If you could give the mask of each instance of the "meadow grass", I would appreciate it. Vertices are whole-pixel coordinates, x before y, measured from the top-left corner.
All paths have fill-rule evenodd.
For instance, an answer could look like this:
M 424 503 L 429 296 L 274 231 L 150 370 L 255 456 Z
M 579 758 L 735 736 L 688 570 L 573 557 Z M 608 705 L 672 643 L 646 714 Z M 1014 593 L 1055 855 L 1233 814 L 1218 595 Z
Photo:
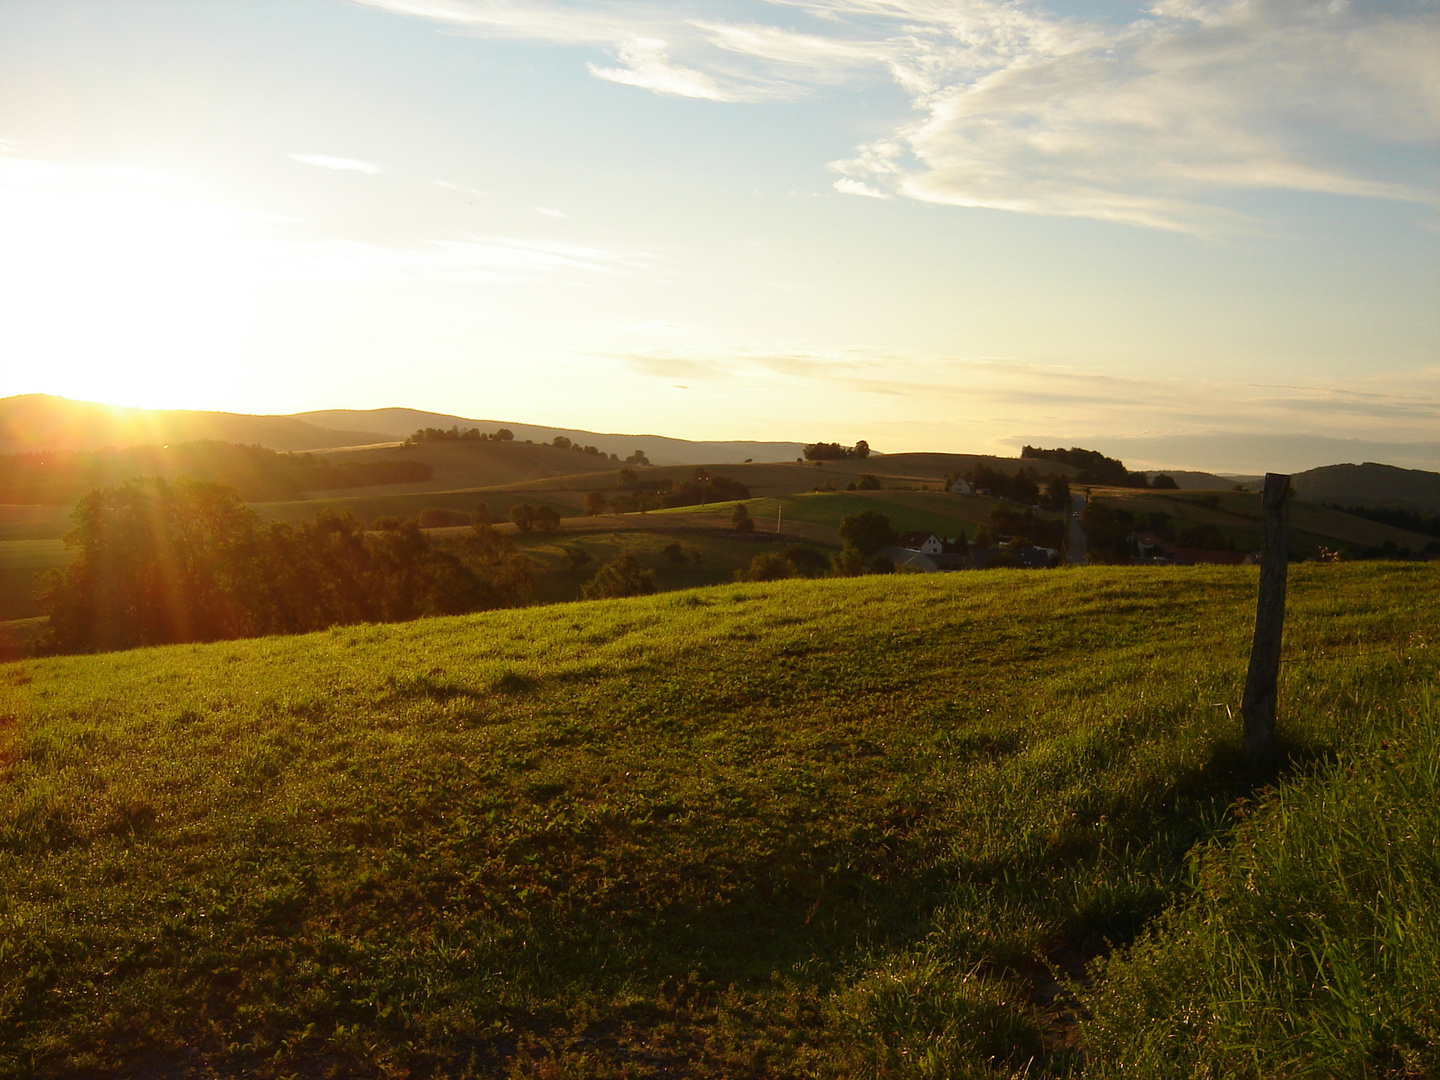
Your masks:
M 1096 497 L 1103 503 L 1123 508 L 1138 516 L 1160 513 L 1169 514 L 1177 531 L 1191 524 L 1211 524 L 1235 542 L 1238 550 L 1258 550 L 1262 544 L 1263 518 L 1259 492 L 1161 491 L 1150 489 L 1095 488 Z M 1290 550 L 1312 557 L 1319 548 L 1379 547 L 1388 541 L 1420 553 L 1433 538 L 1337 511 L 1321 505 L 1296 500 L 1290 503 L 1288 529 Z
M 1248 1002 L 1277 985 L 1268 958 L 1305 939 L 1337 968 L 1347 939 L 1359 955 L 1406 956 L 1408 984 L 1383 1002 L 1384 1025 L 1357 1023 L 1316 989 L 1289 1029 L 1379 1062 L 1420 1060 L 1439 987 L 1433 938 L 1418 932 L 1436 832 L 1410 820 L 1411 773 L 1378 773 L 1378 740 L 1399 738 L 1414 769 L 1437 665 L 1433 639 L 1440 572 L 1427 564 L 1292 567 L 1278 790 L 1236 764 L 1238 702 L 1256 582 L 1253 568 L 1089 569 L 776 582 L 244 641 L 0 665 L 0 1073 L 19 1076 L 365 1075 L 963 1077 L 1065 1074 L 1245 1076 L 1246 1053 L 1303 1075 L 1319 1050 L 1269 1057 L 1211 1000 L 1249 963 Z M 1245 849 L 1328 832 L 1338 837 L 1341 876 L 1366 847 L 1390 875 L 1353 878 L 1362 914 L 1265 922 L 1264 902 L 1246 899 Z M 1138 935 L 1140 944 L 1101 969 L 1078 1051 L 1073 1001 L 1056 994 L 1056 978 Z M 1211 1033 L 1188 1058 L 1147 1044 L 1182 990 L 1192 990 L 1191 1030 Z M 1351 768 L 1375 772 L 1373 798 L 1339 830 L 1324 795 Z M 1305 855 L 1267 864 L 1296 898 L 1326 885 L 1333 865 Z M 1382 887 L 1398 917 L 1373 934 L 1365 919 Z M 1342 992 L 1355 1001 L 1380 992 L 1363 963 Z M 1408 933 L 1426 953 L 1375 945 Z M 1224 953 L 1247 928 L 1259 951 Z M 1410 848 L 1381 845 L 1411 829 Z

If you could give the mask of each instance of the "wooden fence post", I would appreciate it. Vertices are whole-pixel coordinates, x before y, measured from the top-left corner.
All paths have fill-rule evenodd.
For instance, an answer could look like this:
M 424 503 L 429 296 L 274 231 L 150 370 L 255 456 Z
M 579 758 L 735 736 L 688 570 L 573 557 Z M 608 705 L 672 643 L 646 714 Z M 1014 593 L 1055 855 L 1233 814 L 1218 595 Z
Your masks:
M 1250 766 L 1258 765 L 1269 756 L 1273 747 L 1287 575 L 1287 531 L 1290 488 L 1288 475 L 1266 473 L 1263 492 L 1264 534 L 1254 634 L 1242 704 L 1245 759 Z

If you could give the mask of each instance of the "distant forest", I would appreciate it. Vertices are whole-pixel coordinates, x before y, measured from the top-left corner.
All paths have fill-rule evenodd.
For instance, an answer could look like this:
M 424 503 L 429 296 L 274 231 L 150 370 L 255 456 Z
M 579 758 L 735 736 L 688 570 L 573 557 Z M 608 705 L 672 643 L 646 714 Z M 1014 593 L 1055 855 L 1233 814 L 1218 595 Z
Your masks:
M 1073 479 L 1075 483 L 1105 486 L 1143 488 L 1152 486 L 1145 473 L 1129 471 L 1122 461 L 1108 457 L 1099 452 L 1078 447 L 1046 449 L 1026 445 L 1021 449 L 1021 459 L 1050 461 L 1068 465 L 1080 471 Z M 1164 486 L 1174 486 L 1172 481 Z
M 1356 506 L 1346 507 L 1336 503 L 1326 504 L 1333 509 L 1379 523 L 1421 534 L 1440 538 L 1440 516 L 1426 516 L 1415 510 L 1395 508 Z
M 76 528 L 64 538 L 75 554 L 69 566 L 43 580 L 38 593 L 50 623 L 42 649 L 53 652 L 107 651 L 145 645 L 307 632 L 339 624 L 395 621 L 526 603 L 531 593 L 531 565 L 506 536 L 479 524 L 458 544 L 433 542 L 413 520 L 383 531 L 368 531 L 356 518 L 327 511 L 302 525 L 264 524 L 231 487 L 185 479 L 173 482 L 151 478 L 89 491 L 75 508 Z
M 0 502 L 58 505 L 70 504 L 91 489 L 141 476 L 188 477 L 225 484 L 236 489 L 245 501 L 276 501 L 300 497 L 304 492 L 422 481 L 433 475 L 429 464 L 411 461 L 336 462 L 311 454 L 283 454 L 265 448 L 214 441 L 201 441 L 167 446 L 143 446 L 83 451 L 28 453 L 0 457 Z

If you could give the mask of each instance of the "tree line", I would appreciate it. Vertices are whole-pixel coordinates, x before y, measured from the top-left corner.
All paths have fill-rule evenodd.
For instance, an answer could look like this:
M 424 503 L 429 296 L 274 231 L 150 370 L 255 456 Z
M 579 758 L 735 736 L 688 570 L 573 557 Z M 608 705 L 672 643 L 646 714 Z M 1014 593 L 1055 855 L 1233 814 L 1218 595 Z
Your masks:
M 94 490 L 79 499 L 65 543 L 75 552 L 69 566 L 43 579 L 38 594 L 50 622 L 42 649 L 53 652 L 93 652 L 169 643 L 306 632 L 340 624 L 393 621 L 524 604 L 531 593 L 531 564 L 508 539 L 487 525 L 477 525 L 460 543 L 437 544 L 413 520 L 388 530 L 370 531 L 351 515 L 328 511 L 304 524 L 263 523 L 232 488 L 206 481 L 145 478 Z
M 509 442 L 515 440 L 512 430 L 502 427 L 491 433 L 485 433 L 476 428 L 460 429 L 457 424 L 448 429 L 426 427 L 418 429 L 411 435 L 407 437 L 403 445 L 408 446 L 436 442 L 483 441 Z
M 814 461 L 829 460 L 864 459 L 869 456 L 870 450 L 868 443 L 864 440 L 859 440 L 852 448 L 836 443 L 819 442 L 805 446 L 803 452 L 805 459 Z
M 428 427 L 418 429 L 404 440 L 403 446 L 409 447 L 429 443 L 472 442 L 512 442 L 516 439 L 512 430 L 502 427 L 491 433 L 486 433 L 477 428 L 462 429 L 457 424 L 447 429 Z M 563 435 L 556 435 L 547 445 L 560 449 L 565 449 L 604 459 L 607 454 L 593 445 L 583 445 Z M 643 450 L 637 449 L 623 461 L 628 465 L 647 466 L 651 464 Z M 608 454 L 608 461 L 621 462 L 619 455 L 613 452 Z
M 1121 460 L 1108 457 L 1100 452 L 1077 447 L 1046 449 L 1026 445 L 1021 449 L 1021 459 L 1046 460 L 1068 465 L 1078 470 L 1075 479 L 1076 483 L 1103 486 L 1142 488 L 1152 486 L 1145 473 L 1129 471 Z M 1175 487 L 1174 479 L 1167 476 L 1169 484 L 1160 486 Z
M 631 470 L 621 470 L 620 479 L 627 489 L 607 499 L 601 491 L 587 492 L 584 511 L 592 516 L 606 512 L 629 513 L 746 499 L 752 497 L 749 488 L 741 482 L 725 476 L 711 475 L 706 467 L 697 467 L 690 479 L 677 482 L 672 477 L 663 477 L 640 479 Z

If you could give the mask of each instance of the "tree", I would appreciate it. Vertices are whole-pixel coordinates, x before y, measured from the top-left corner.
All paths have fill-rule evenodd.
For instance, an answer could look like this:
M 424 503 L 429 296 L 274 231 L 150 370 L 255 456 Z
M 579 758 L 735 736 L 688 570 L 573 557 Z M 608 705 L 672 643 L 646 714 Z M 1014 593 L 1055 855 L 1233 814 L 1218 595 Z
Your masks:
M 805 446 L 803 452 L 806 459 L 818 462 L 826 460 L 839 460 L 851 458 L 864 458 L 868 457 L 870 450 L 868 443 L 861 439 L 854 447 L 846 447 L 836 443 L 827 443 L 821 442 Z
M 528 504 L 522 504 L 511 508 L 509 516 L 511 521 L 523 532 L 527 533 L 531 531 L 535 523 L 535 508 Z
M 1071 492 L 1069 482 L 1063 475 L 1057 473 L 1051 475 L 1047 483 L 1045 494 L 1045 504 L 1049 509 L 1061 512 L 1068 511 L 1071 505 Z
M 736 532 L 751 533 L 755 530 L 755 524 L 744 503 L 736 503 L 730 518 L 732 527 Z
M 684 565 L 689 561 L 680 543 L 674 542 L 663 548 L 663 553 L 670 562 L 677 565 Z
M 592 490 L 586 494 L 584 505 L 586 515 L 595 516 L 604 512 L 609 504 L 603 492 Z
M 875 475 L 870 474 L 866 474 L 861 476 L 857 484 L 855 485 L 858 490 L 879 490 L 882 486 L 879 480 Z
M 1225 536 L 1215 525 L 1208 523 L 1196 523 L 1189 525 L 1178 532 L 1175 541 L 1178 547 L 1202 550 L 1223 551 L 1234 550 L 1234 542 Z
M 853 546 L 847 544 L 831 558 L 831 576 L 844 577 L 857 576 L 865 572 L 866 564 L 866 556 Z
M 412 520 L 397 520 L 386 530 L 370 530 L 353 515 L 326 510 L 307 523 L 262 525 L 233 489 L 196 481 L 139 480 L 90 492 L 75 509 L 76 528 L 66 539 L 77 551 L 69 567 L 46 582 L 44 603 L 50 618 L 48 648 L 61 651 L 107 650 L 142 645 L 312 631 L 338 624 L 389 621 L 523 603 L 530 593 L 530 561 L 488 526 L 477 525 L 474 539 L 436 544 Z
M 1167 474 L 1161 473 L 1156 475 L 1151 479 L 1150 486 L 1155 489 L 1166 490 L 1177 490 L 1179 486 L 1173 477 Z
M 561 435 L 556 435 L 552 441 L 552 445 L 557 448 L 568 449 L 572 448 L 572 442 L 568 437 Z
M 867 558 L 883 547 L 895 542 L 895 534 L 888 516 L 874 510 L 864 510 L 843 518 L 838 529 L 841 540 L 848 546 L 853 547 Z
M 41 584 L 40 599 L 48 614 L 51 645 L 67 651 L 104 651 L 144 645 L 243 636 L 257 631 L 252 609 L 253 562 L 260 528 L 258 516 L 242 504 L 235 489 L 193 480 L 142 479 L 91 491 L 81 498 L 72 515 L 75 527 L 63 540 L 75 552 L 69 565 Z
M 508 442 L 514 440 L 514 433 L 509 429 L 503 427 L 494 432 L 491 438 L 494 441 L 499 441 Z
M 824 572 L 828 565 L 828 561 L 823 554 L 811 546 L 798 544 L 787 547 L 783 553 L 784 557 L 790 562 L 798 574 L 809 577 L 816 576 Z
M 564 549 L 571 564 L 571 568 L 577 570 L 589 562 L 591 558 L 588 552 L 583 548 L 576 546 L 568 546 Z
M 779 580 L 796 576 L 796 569 L 792 563 L 781 554 L 768 551 L 756 555 L 747 567 L 735 571 L 735 580 L 745 582 L 759 582 Z
M 655 593 L 656 589 L 655 574 L 642 565 L 632 552 L 624 551 L 606 564 L 582 587 L 581 594 L 584 599 L 596 599 L 617 598 Z
M 617 475 L 618 482 L 623 486 L 630 486 L 635 484 L 638 478 L 636 473 L 628 468 L 621 468 Z
M 551 532 L 558 528 L 561 521 L 560 516 L 554 508 L 547 505 L 543 505 L 535 508 L 531 519 L 534 527 L 540 532 Z
M 642 449 L 637 449 L 625 459 L 625 464 L 637 466 L 650 466 L 651 463 Z

